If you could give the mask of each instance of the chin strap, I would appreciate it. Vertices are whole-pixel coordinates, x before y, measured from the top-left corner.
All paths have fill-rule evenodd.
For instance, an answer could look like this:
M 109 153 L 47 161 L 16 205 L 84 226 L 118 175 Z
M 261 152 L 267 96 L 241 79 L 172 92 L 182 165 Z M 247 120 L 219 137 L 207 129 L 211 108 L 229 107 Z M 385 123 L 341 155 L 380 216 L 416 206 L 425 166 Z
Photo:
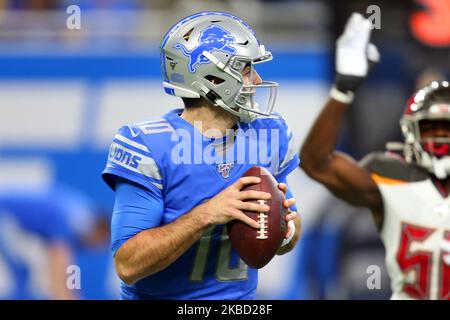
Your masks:
M 422 154 L 421 165 L 425 167 L 439 179 L 441 180 L 447 178 L 450 174 L 450 156 L 446 156 L 441 158 L 437 158 L 434 156 L 432 156 L 425 152 L 422 152 Z
M 435 176 L 439 179 L 444 179 L 448 177 L 450 173 L 450 157 L 447 156 L 440 159 L 438 159 L 434 157 L 432 157 L 432 161 L 433 165 L 432 166 Z
M 239 111 L 236 111 L 231 108 L 224 103 L 221 99 L 215 99 L 215 104 L 229 112 L 234 115 L 238 116 L 241 122 L 249 123 L 250 122 L 254 121 L 258 116 L 257 114 L 250 112 L 239 107 Z
M 197 87 L 203 94 L 206 99 L 211 103 L 222 108 L 228 112 L 238 117 L 241 122 L 247 122 L 245 123 L 251 122 L 259 116 L 257 114 L 245 110 L 239 107 L 239 111 L 236 111 L 224 103 L 220 96 L 212 90 L 208 88 L 200 82 L 194 81 L 193 86 Z

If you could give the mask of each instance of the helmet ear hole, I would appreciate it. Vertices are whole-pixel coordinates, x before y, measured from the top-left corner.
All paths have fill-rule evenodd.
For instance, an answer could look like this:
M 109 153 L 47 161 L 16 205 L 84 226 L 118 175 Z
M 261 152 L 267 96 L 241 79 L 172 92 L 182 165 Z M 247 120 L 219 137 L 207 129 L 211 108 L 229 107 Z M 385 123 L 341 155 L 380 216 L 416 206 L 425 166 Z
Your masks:
M 247 46 L 249 44 L 249 40 L 248 39 L 244 42 L 240 43 L 236 43 L 236 44 L 244 46 Z
M 225 82 L 225 80 L 220 78 L 216 76 L 211 75 L 207 75 L 206 77 L 205 75 L 205 79 L 211 82 L 212 84 L 217 85 L 221 84 L 221 83 Z

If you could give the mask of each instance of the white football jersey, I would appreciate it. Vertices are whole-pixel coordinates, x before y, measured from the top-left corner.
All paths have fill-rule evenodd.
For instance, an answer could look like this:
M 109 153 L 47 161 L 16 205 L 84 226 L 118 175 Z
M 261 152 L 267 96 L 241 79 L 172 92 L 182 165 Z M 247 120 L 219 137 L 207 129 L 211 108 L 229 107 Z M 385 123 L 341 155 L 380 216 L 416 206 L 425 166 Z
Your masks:
M 450 239 L 450 196 L 444 197 L 435 186 L 428 173 L 420 168 L 406 163 L 400 159 L 386 154 L 373 154 L 366 162 L 365 166 L 371 173 L 381 192 L 384 205 L 384 218 L 381 235 L 386 251 L 386 266 L 390 277 L 393 294 L 391 299 L 445 299 L 450 300 L 450 266 L 445 264 L 443 259 L 444 253 L 439 246 L 444 238 Z

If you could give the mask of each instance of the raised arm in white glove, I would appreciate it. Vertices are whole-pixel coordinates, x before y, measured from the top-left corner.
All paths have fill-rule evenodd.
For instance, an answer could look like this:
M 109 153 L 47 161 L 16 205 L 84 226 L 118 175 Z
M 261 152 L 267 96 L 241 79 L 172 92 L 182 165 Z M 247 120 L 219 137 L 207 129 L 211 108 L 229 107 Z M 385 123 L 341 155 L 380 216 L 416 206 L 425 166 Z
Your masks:
M 338 39 L 336 43 L 336 74 L 335 83 L 331 91 L 331 97 L 343 103 L 350 103 L 353 101 L 354 93 L 367 76 L 373 64 L 379 61 L 380 56 L 376 46 L 370 43 L 371 26 L 370 22 L 358 13 L 353 13 L 347 22 L 344 32 Z

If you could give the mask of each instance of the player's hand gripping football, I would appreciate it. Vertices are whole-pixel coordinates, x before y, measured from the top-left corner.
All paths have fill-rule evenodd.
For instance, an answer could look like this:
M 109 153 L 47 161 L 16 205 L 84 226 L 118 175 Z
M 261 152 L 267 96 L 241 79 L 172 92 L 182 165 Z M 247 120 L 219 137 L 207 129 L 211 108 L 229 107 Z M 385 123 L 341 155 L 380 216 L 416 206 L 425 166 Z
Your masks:
M 301 221 L 300 217 L 297 212 L 291 211 L 285 217 L 288 226 L 288 230 L 284 240 L 280 248 L 277 252 L 278 255 L 282 255 L 292 250 L 295 246 L 300 237 L 301 233 Z M 296 203 L 296 200 L 293 198 L 289 199 L 284 199 L 283 206 L 288 209 Z M 283 183 L 279 183 L 278 188 L 285 194 L 287 193 L 288 189 L 287 185 Z
M 379 52 L 374 44 L 370 43 L 371 23 L 359 13 L 353 13 L 347 22 L 343 33 L 338 39 L 336 43 L 336 75 L 334 87 L 331 92 L 331 96 L 335 99 L 343 103 L 351 103 L 354 97 L 354 93 L 363 82 L 367 76 L 371 68 L 380 58 Z
M 200 212 L 204 212 L 203 219 L 206 219 L 206 224 L 211 225 L 225 224 L 235 219 L 241 220 L 243 222 L 256 229 L 260 228 L 259 223 L 246 215 L 243 211 L 268 212 L 271 208 L 265 204 L 258 204 L 250 202 L 246 202 L 246 200 L 269 200 L 271 197 L 270 193 L 250 190 L 242 191 L 243 188 L 247 185 L 260 183 L 261 179 L 258 177 L 249 177 L 251 176 L 241 178 L 205 203 L 201 205 L 205 210 L 201 210 Z

